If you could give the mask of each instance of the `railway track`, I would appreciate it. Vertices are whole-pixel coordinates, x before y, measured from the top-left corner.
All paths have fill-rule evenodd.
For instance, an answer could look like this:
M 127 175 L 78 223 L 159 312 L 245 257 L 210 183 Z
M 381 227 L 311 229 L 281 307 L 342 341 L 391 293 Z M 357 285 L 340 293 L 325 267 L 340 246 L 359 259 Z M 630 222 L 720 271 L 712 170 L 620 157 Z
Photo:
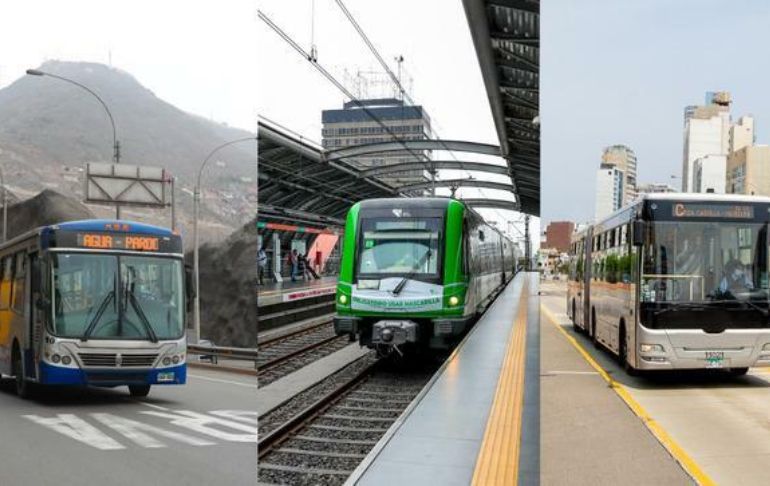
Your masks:
M 259 466 L 259 484 L 324 485 L 342 485 L 345 481 L 428 382 L 439 364 L 422 364 L 414 371 L 395 370 L 386 362 L 379 360 L 372 363 L 357 372 L 330 392 L 318 397 L 308 406 L 289 417 L 262 437 L 258 444 Z
M 264 341 L 260 343 L 257 361 L 258 378 L 260 386 L 264 386 L 310 363 L 336 351 L 348 345 L 350 340 L 345 336 L 337 336 L 334 332 L 332 321 L 325 321 L 314 326 L 295 331 Z

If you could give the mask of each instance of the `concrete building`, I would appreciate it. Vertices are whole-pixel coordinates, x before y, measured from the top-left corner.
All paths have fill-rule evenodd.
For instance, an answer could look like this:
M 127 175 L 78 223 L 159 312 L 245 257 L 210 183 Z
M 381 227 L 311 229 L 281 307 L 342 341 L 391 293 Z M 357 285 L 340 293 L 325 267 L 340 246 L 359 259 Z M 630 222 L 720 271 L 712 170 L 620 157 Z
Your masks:
M 670 185 L 666 183 L 645 183 L 637 185 L 637 195 L 639 196 L 643 194 L 656 193 L 669 193 L 676 192 L 676 189 Z
M 682 177 L 682 192 L 694 192 L 695 175 L 694 164 L 696 160 L 709 155 L 725 155 L 729 154 L 730 130 L 730 106 L 731 100 L 729 92 L 718 92 L 714 93 L 707 93 L 706 106 L 689 106 L 685 108 L 684 115 L 685 124 L 684 129 L 684 147 Z
M 726 188 L 728 193 L 770 196 L 770 145 L 755 145 L 745 147 L 727 156 L 727 172 Z
M 694 163 L 694 183 L 693 192 L 698 192 L 702 193 L 711 192 L 721 194 L 725 194 L 727 156 L 723 155 L 709 155 L 696 159 Z
M 602 165 L 615 167 L 625 175 L 622 185 L 623 198 L 621 202 L 621 206 L 629 203 L 636 198 L 637 174 L 637 158 L 633 150 L 627 146 L 623 145 L 613 145 L 604 149 L 602 156 Z
M 322 144 L 325 149 L 335 149 L 348 146 L 397 140 L 414 140 L 430 138 L 431 124 L 429 116 L 421 106 L 408 106 L 401 100 L 392 98 L 360 100 L 366 109 L 385 124 L 395 136 L 389 133 L 366 111 L 353 102 L 345 102 L 342 109 L 322 110 Z M 430 151 L 416 151 L 417 157 L 411 152 L 401 152 L 359 157 L 354 159 L 362 168 L 366 168 L 418 160 L 429 160 L 431 156 Z M 398 185 L 422 182 L 428 179 L 429 173 L 423 170 L 413 170 L 381 177 L 384 182 Z
M 729 133 L 729 153 L 735 152 L 747 146 L 754 144 L 754 119 L 750 116 L 742 116 L 735 124 L 731 125 Z
M 613 212 L 623 206 L 624 196 L 624 182 L 625 176 L 623 171 L 612 165 L 608 165 L 602 164 L 597 174 L 596 196 L 595 203 L 595 221 L 600 220 Z
M 548 224 L 545 233 L 545 241 L 541 243 L 541 246 L 548 248 L 553 248 L 561 252 L 568 252 L 572 234 L 575 228 L 575 224 L 570 221 L 556 221 Z

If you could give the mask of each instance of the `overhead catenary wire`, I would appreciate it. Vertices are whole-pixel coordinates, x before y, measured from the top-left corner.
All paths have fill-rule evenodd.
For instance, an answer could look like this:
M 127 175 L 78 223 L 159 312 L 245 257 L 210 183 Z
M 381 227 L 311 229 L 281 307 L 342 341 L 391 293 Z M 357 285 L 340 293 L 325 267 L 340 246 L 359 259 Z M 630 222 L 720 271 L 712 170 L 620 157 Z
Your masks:
M 392 137 L 394 141 L 399 142 L 404 148 L 408 152 L 419 162 L 423 164 L 428 171 L 432 170 L 427 161 L 423 160 L 424 155 L 417 153 L 412 149 L 386 124 L 369 109 L 340 82 L 320 64 L 294 40 L 279 27 L 262 11 L 258 9 L 258 17 L 295 50 L 307 60 L 330 82 L 356 105 L 361 109 L 386 132 Z
M 410 105 L 417 105 L 403 86 L 399 78 L 392 70 L 368 36 L 352 14 L 345 5 L 342 0 L 334 0 L 345 16 L 359 35 L 364 43 L 388 75 L 401 95 L 402 99 L 406 99 Z M 460 164 L 461 170 L 465 171 L 468 178 L 473 178 L 472 172 L 465 168 L 462 161 L 458 159 L 454 152 L 449 150 L 437 130 L 431 124 L 431 130 L 439 142 L 455 161 Z M 495 207 L 494 211 L 500 219 L 507 220 Z M 478 188 L 483 198 L 489 198 L 483 188 Z M 432 173 L 436 169 L 431 169 Z

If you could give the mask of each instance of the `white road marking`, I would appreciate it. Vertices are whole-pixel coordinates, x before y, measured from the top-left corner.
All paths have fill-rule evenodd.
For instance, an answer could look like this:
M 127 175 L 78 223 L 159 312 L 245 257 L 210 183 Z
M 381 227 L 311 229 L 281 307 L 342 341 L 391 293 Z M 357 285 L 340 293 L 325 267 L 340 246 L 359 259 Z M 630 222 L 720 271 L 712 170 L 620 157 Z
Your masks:
M 188 377 L 196 378 L 208 381 L 223 383 L 246 387 L 251 388 L 257 388 L 256 383 L 252 384 L 230 380 L 226 380 L 222 379 L 214 378 L 198 375 L 188 373 Z
M 115 433 L 143 448 L 159 448 L 168 446 L 157 438 L 164 438 L 194 446 L 206 446 L 217 445 L 210 438 L 215 438 L 225 442 L 252 443 L 257 442 L 257 412 L 242 410 L 217 410 L 206 413 L 178 410 L 153 405 L 150 407 L 161 411 L 141 411 L 140 414 L 169 419 L 171 424 L 209 437 L 202 438 L 109 413 L 89 413 L 92 418 Z M 52 417 L 44 417 L 37 415 L 22 415 L 27 419 L 65 436 L 100 450 L 115 450 L 126 449 L 125 445 L 90 423 L 74 414 L 59 414 Z
M 87 422 L 73 414 L 60 414 L 55 417 L 46 418 L 35 415 L 24 415 L 24 417 L 38 424 L 83 443 L 101 450 L 115 450 L 124 449 L 125 447 Z
M 257 430 L 255 426 L 250 425 L 205 414 L 191 411 L 177 411 L 173 413 L 157 412 L 139 412 L 148 415 L 171 419 L 171 424 L 182 427 L 213 437 L 226 441 L 233 442 L 257 442 Z M 241 433 L 228 432 L 214 426 L 222 427 L 241 432 Z
M 221 411 L 214 411 L 208 412 L 212 415 L 214 415 L 228 419 L 234 420 L 241 421 L 251 424 L 256 427 L 258 423 L 258 411 L 227 410 L 223 410 Z
M 181 433 L 167 430 L 148 424 L 143 423 L 106 413 L 92 413 L 93 418 L 132 441 L 138 445 L 147 448 L 159 448 L 167 446 L 147 433 L 155 434 L 166 438 L 171 439 L 191 445 L 196 446 L 214 445 L 215 443 L 207 440 L 201 439 Z

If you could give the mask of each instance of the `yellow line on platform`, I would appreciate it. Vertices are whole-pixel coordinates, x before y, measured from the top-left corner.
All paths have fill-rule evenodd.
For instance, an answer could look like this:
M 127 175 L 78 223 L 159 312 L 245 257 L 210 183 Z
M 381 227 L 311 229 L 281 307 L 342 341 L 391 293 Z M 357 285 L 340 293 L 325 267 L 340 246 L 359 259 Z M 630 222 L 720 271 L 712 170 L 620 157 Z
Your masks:
M 692 458 L 644 408 L 635 400 L 626 387 L 614 380 L 574 337 L 565 330 L 554 313 L 547 308 L 545 304 L 541 304 L 541 312 L 562 334 L 577 350 L 587 362 L 591 365 L 633 412 L 637 416 L 641 419 L 644 424 L 669 453 L 700 486 L 712 486 L 717 485 Z
M 519 311 L 513 323 L 514 327 L 511 331 L 494 398 L 474 472 L 472 484 L 476 486 L 481 485 L 517 485 L 524 391 L 525 346 L 526 342 L 528 283 L 525 279 L 520 296 Z

